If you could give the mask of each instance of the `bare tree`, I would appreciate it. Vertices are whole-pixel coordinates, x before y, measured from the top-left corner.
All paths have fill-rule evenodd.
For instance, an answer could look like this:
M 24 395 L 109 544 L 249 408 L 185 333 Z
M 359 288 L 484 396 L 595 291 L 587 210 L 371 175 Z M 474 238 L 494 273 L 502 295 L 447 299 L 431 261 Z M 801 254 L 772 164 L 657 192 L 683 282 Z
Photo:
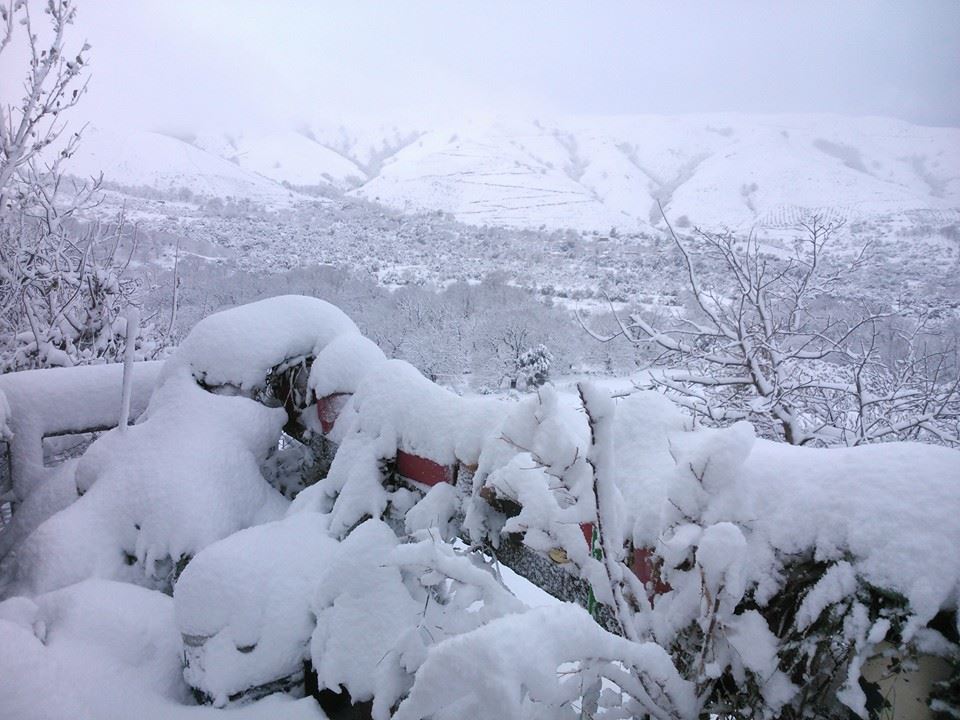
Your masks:
M 43 152 L 60 138 L 65 128 L 61 115 L 76 105 L 88 87 L 82 73 L 86 66 L 89 45 L 84 43 L 74 57 L 67 57 L 65 49 L 65 33 L 74 20 L 76 10 L 71 0 L 48 0 L 43 10 L 51 25 L 48 41 L 44 44 L 37 33 L 28 3 L 12 0 L 0 7 L 0 20 L 3 26 L 3 36 L 0 40 L 0 54 L 8 49 L 18 27 L 24 28 L 29 55 L 29 67 L 24 84 L 24 96 L 19 106 L 0 106 L 0 213 L 11 210 L 18 193 L 37 193 L 31 199 L 56 216 L 47 182 L 36 182 L 44 176 L 59 176 L 58 168 L 61 162 L 72 154 L 81 134 L 77 131 L 53 157 L 44 156 Z
M 115 223 L 78 222 L 77 216 L 99 204 L 100 178 L 85 182 L 69 180 L 63 166 L 79 145 L 80 131 L 67 134 L 64 114 L 78 103 L 87 88 L 85 73 L 89 46 L 84 42 L 76 53 L 66 51 L 66 35 L 77 11 L 72 0 L 47 0 L 42 9 L 47 23 L 38 28 L 27 2 L 13 0 L 0 5 L 0 54 L 10 51 L 19 32 L 29 60 L 20 104 L 0 106 L 0 371 L 120 359 L 124 334 L 122 310 L 136 299 L 137 283 L 124 275 L 136 244 L 136 231 L 130 232 L 121 213 Z
M 960 404 L 955 344 L 933 348 L 928 320 L 921 318 L 894 331 L 896 352 L 883 354 L 883 334 L 890 330 L 895 313 L 863 306 L 852 309 L 835 301 L 852 275 L 863 264 L 868 245 L 844 266 L 826 263 L 825 250 L 839 227 L 815 216 L 803 226 L 806 233 L 786 259 L 767 255 L 754 235 L 743 239 L 695 230 L 699 253 L 690 241 L 680 239 L 668 222 L 668 230 L 681 255 L 692 303 L 691 311 L 658 327 L 639 313 L 617 318 L 620 331 L 609 335 L 591 334 L 605 342 L 621 335 L 634 343 L 651 345 L 658 353 L 649 381 L 698 416 L 715 422 L 750 419 L 766 434 L 793 444 L 853 444 L 896 439 L 926 439 L 956 445 Z

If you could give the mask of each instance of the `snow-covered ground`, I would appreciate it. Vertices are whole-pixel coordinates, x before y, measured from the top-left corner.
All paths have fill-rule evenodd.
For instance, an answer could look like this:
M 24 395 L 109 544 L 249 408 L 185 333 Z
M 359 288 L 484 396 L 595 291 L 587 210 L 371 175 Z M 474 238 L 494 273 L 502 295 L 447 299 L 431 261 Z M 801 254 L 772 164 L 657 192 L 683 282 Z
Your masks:
M 103 434 L 79 460 L 39 479 L 38 525 L 16 541 L 3 565 L 5 598 L 0 603 L 0 699 L 9 718 L 174 718 L 221 714 L 239 718 L 323 718 L 315 703 L 272 692 L 301 693 L 308 659 L 322 688 L 348 690 L 355 701 L 371 701 L 375 718 L 574 718 L 586 702 L 692 719 L 702 707 L 694 690 L 724 677 L 757 691 L 767 715 L 795 701 L 801 690 L 781 662 L 793 646 L 770 619 L 798 566 L 820 568 L 800 594 L 789 627 L 801 634 L 831 621 L 848 655 L 831 690 L 842 704 L 867 717 L 859 671 L 885 640 L 925 655 L 957 658 L 951 629 L 928 625 L 940 614 L 956 616 L 960 592 L 960 452 L 911 442 L 844 449 L 796 448 L 758 439 L 747 422 L 712 430 L 691 430 L 689 420 L 665 398 L 649 391 L 614 400 L 607 385 L 580 382 L 569 392 L 546 386 L 522 399 L 459 396 L 435 385 L 404 362 L 384 358 L 337 308 L 314 299 L 286 295 L 208 317 L 166 362 L 146 410 L 135 426 Z M 270 486 L 265 461 L 276 450 L 287 413 L 256 400 L 273 369 L 298 362 L 306 354 L 319 358 L 307 385 L 318 392 L 351 394 L 327 437 L 340 445 L 328 475 L 289 503 Z M 485 557 L 453 541 L 456 527 L 489 550 L 520 536 L 528 553 L 570 569 L 615 616 L 623 634 L 608 633 L 577 604 L 550 602 L 511 575 L 503 586 Z M 460 466 L 464 480 L 432 486 L 394 481 L 388 469 L 402 452 L 445 466 Z M 637 550 L 656 558 L 657 578 L 643 585 Z M 584 539 L 584 524 L 601 533 L 602 555 L 595 554 Z M 46 483 L 67 484 L 74 494 L 46 493 Z M 504 516 L 496 502 L 516 504 L 517 513 Z M 32 410 L 41 415 L 57 414 L 49 402 Z M 711 644 L 686 648 L 692 633 Z M 3 405 L 5 417 L 32 409 Z M 214 706 L 194 707 L 191 691 Z

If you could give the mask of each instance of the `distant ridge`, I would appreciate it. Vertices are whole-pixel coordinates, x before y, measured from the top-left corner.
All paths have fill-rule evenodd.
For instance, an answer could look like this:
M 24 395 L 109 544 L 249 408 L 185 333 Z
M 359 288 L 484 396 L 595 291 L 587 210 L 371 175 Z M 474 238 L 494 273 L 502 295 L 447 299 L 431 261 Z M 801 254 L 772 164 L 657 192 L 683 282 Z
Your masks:
M 304 133 L 278 132 L 260 136 L 198 138 L 193 144 L 156 133 L 87 131 L 71 168 L 91 175 L 101 168 L 108 179 L 127 185 L 146 185 L 168 190 L 182 186 L 203 194 L 241 196 L 272 204 L 296 199 L 280 182 L 295 187 L 316 186 L 365 198 L 399 209 L 445 211 L 469 223 L 592 230 L 647 231 L 661 224 L 656 202 L 661 202 L 672 220 L 714 228 L 787 228 L 814 212 L 849 221 L 900 218 L 908 224 L 926 216 L 955 221 L 960 215 L 960 128 L 931 128 L 890 119 L 813 115 L 719 115 L 580 117 L 528 122 L 493 120 L 427 130 L 386 125 L 357 132 L 341 127 L 314 127 Z

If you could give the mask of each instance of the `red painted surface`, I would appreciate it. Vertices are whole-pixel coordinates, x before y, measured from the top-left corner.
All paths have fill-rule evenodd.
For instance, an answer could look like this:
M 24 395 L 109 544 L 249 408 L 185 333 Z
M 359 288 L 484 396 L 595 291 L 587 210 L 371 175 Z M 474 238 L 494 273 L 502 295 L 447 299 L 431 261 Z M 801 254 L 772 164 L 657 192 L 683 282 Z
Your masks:
M 661 579 L 659 565 L 651 548 L 636 548 L 631 551 L 629 566 L 632 571 L 648 591 L 650 599 L 670 591 L 672 587 Z M 581 523 L 581 528 L 588 548 L 592 548 L 592 536 L 594 527 L 592 523 Z
M 659 566 L 655 561 L 653 549 L 647 548 L 634 548 L 632 554 L 632 559 L 630 567 L 633 572 L 646 588 L 651 598 L 668 592 L 672 589 L 670 585 L 662 580 L 659 571 Z
M 441 465 L 429 459 L 414 455 L 398 449 L 396 457 L 396 471 L 398 475 L 408 479 L 425 485 L 432 486 L 442 482 L 453 483 L 454 479 L 453 467 Z
M 317 411 L 322 430 L 324 434 L 328 434 L 332 429 L 341 411 L 351 396 L 349 393 L 335 393 L 317 399 Z

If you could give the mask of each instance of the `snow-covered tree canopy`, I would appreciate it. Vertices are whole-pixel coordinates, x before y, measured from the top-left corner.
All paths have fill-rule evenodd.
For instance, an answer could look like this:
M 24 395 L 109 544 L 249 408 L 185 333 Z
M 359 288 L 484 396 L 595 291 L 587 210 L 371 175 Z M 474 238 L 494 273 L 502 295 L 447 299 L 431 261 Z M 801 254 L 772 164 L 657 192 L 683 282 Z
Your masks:
M 749 423 L 695 431 L 677 407 L 657 393 L 641 392 L 616 400 L 602 385 L 586 383 L 570 394 L 546 385 L 523 399 L 459 396 L 430 382 L 405 362 L 386 359 L 338 308 L 313 298 L 285 296 L 219 313 L 199 324 L 159 374 L 149 404 L 134 426 L 105 433 L 79 459 L 41 476 L 1 532 L 0 695 L 13 717 L 175 717 L 231 711 L 234 717 L 322 718 L 318 704 L 347 699 L 373 718 L 694 718 L 713 713 L 729 717 L 874 717 L 899 677 L 924 687 L 921 704 L 956 713 L 960 576 L 960 452 L 940 447 L 903 442 L 844 449 L 797 448 L 757 438 Z M 295 487 L 284 474 L 305 472 L 317 447 L 334 449 L 329 470 L 290 501 L 277 489 Z M 557 596 L 528 607 L 497 559 Z M 32 408 L 2 403 L 8 426 Z M 306 442 L 278 448 L 285 425 Z M 297 394 L 276 401 L 300 377 Z M 279 461 L 293 450 L 299 462 Z

